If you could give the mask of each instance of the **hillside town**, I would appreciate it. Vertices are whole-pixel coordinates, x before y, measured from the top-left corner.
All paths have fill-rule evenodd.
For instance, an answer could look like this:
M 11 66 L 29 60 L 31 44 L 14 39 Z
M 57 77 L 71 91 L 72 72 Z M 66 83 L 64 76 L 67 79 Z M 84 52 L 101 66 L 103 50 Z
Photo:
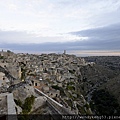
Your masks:
M 24 103 L 25 99 L 31 95 L 35 96 L 36 99 L 39 95 L 35 95 L 34 89 L 41 90 L 44 94 L 53 99 L 71 111 L 76 114 L 92 114 L 92 112 L 89 106 L 89 104 L 84 98 L 78 87 L 78 82 L 82 81 L 83 79 L 80 70 L 82 66 L 90 65 L 92 66 L 95 64 L 92 62 L 88 62 L 88 63 L 82 58 L 72 55 L 67 54 L 66 55 L 65 50 L 63 54 L 57 54 L 55 53 L 36 55 L 37 54 L 19 53 L 16 54 L 8 50 L 9 51 L 3 51 L 3 49 L 0 53 L 0 95 L 2 99 L 6 99 L 5 94 L 6 96 L 9 92 L 13 94 L 13 102 L 17 100 L 19 100 Z M 15 105 L 17 110 L 16 114 L 21 114 L 22 110 L 19 105 Z M 39 105 L 37 105 L 32 108 L 32 112 L 38 109 Z M 7 105 L 5 103 L 5 109 L 3 112 L 1 107 L 1 114 L 7 113 L 6 112 L 6 107 Z M 44 101 L 42 97 L 41 99 Z
M 114 115 L 119 114 L 120 110 L 119 103 L 120 103 L 119 93 L 119 76 L 120 76 L 118 67 L 115 65 L 120 63 L 118 63 L 119 56 L 114 58 L 115 57 L 91 57 L 85 58 L 74 55 L 66 54 L 66 51 L 63 52 L 63 54 L 49 53 L 51 54 L 38 54 L 18 53 L 14 53 L 10 50 L 4 51 L 2 50 L 0 53 L 0 105 L 1 103 L 0 110 L 0 117 L 7 119 L 5 115 L 9 114 L 18 115 L 23 115 L 27 114 L 28 115 L 33 114 L 46 115 L 50 115 L 55 117 L 54 114 L 61 115 L 65 114 L 68 115 L 99 115 L 106 114 L 108 115 L 112 113 Z M 106 63 L 100 62 L 106 58 Z M 55 120 L 56 118 L 52 119 Z

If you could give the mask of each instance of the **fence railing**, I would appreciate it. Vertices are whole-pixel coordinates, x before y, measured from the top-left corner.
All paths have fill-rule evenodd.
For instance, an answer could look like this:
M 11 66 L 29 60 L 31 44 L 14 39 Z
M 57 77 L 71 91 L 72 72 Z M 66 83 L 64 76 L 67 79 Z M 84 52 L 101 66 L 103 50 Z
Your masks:
M 67 108 L 66 108 L 62 105 L 53 99 L 48 96 L 44 93 L 36 88 L 35 87 L 35 91 L 39 94 L 45 96 L 47 98 L 47 102 L 60 114 L 75 114 Z

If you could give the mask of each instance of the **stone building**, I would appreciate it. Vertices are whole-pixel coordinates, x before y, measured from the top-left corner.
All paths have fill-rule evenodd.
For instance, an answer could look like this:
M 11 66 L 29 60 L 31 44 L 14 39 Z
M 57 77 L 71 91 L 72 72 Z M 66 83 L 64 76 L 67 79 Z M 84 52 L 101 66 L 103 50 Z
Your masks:
M 36 79 L 32 80 L 31 81 L 34 87 L 35 86 L 40 86 L 41 84 L 41 80 L 34 80 Z
M 60 96 L 60 91 L 59 90 L 51 89 L 48 94 L 48 96 L 52 98 L 56 98 L 56 97 Z

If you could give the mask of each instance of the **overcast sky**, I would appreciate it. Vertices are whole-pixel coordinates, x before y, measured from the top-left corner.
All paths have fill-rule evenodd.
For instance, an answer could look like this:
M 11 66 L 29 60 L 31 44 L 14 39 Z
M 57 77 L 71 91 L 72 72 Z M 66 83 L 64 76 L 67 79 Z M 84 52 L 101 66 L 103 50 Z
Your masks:
M 40 49 L 36 49 L 36 45 L 45 48 L 46 46 L 45 50 L 60 50 L 64 49 L 73 50 L 101 50 L 105 49 L 106 50 L 119 50 L 120 40 L 120 0 L 0 0 L 0 48 L 23 49 L 29 45 L 34 46 L 33 50 L 42 50 Z M 30 48 L 26 48 L 26 50 L 30 50 Z M 18 47 L 16 48 L 16 44 Z

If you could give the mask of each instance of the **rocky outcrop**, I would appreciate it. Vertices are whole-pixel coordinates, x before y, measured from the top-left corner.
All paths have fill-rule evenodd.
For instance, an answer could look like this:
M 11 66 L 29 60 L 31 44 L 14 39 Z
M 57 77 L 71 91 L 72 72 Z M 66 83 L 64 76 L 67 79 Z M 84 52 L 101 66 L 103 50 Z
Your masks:
M 15 78 L 11 75 L 9 71 L 8 71 L 4 68 L 0 66 L 0 72 L 3 72 L 5 75 L 10 81 L 10 83 L 13 83 L 14 79 L 15 80 L 17 79 Z
M 34 104 L 32 106 L 32 110 L 30 111 L 33 111 L 41 107 L 46 104 L 46 102 L 47 98 L 43 96 L 38 96 L 40 97 L 35 98 Z
M 22 108 L 20 107 L 21 106 L 15 105 L 16 109 L 16 113 L 19 114 L 21 114 L 22 110 Z
M 34 93 L 34 88 L 35 87 L 31 86 L 32 85 L 25 82 L 21 82 L 23 83 L 19 83 L 15 85 L 10 86 L 8 89 L 8 91 L 13 93 L 14 99 L 19 100 L 21 100 L 23 103 L 26 98 L 32 96 L 30 95 L 36 96 L 35 91 Z

